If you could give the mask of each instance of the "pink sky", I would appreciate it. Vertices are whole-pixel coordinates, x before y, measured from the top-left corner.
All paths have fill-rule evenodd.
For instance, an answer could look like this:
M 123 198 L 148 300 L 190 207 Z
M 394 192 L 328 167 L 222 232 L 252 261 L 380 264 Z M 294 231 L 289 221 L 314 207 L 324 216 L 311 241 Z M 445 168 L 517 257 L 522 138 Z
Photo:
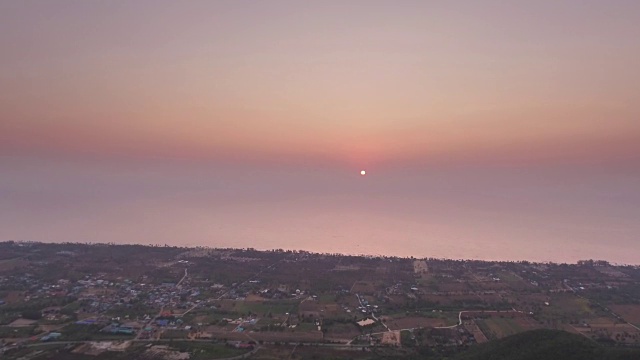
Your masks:
M 633 234 L 632 218 L 640 216 L 632 185 L 609 197 L 606 192 L 637 178 L 640 165 L 640 43 L 636 35 L 640 21 L 640 4 L 636 1 L 315 1 L 22 1 L 0 2 L 0 162 L 6 170 L 0 189 L 12 199 L 0 206 L 0 215 L 11 215 L 11 223 L 1 223 L 0 240 L 25 237 L 53 241 L 65 237 L 105 240 L 67 226 L 69 234 L 44 236 L 63 219 L 48 218 L 38 197 L 20 185 L 33 176 L 60 176 L 73 187 L 85 184 L 87 163 L 112 175 L 94 205 L 73 206 L 93 196 L 50 190 L 45 179 L 29 180 L 44 198 L 54 197 L 64 207 L 68 203 L 70 217 L 81 220 L 88 209 L 107 211 L 99 204 L 118 191 L 131 191 L 147 180 L 117 181 L 131 167 L 158 167 L 150 173 L 172 174 L 165 165 L 219 168 L 226 181 L 235 182 L 239 172 L 281 171 L 273 182 L 308 181 L 309 174 L 353 174 L 365 168 L 385 184 L 375 185 L 382 202 L 396 203 L 395 186 L 435 171 L 467 171 L 469 188 L 493 192 L 475 182 L 475 176 L 502 176 L 524 172 L 554 179 L 546 182 L 516 176 L 532 197 L 552 191 L 551 184 L 589 173 L 588 188 L 607 198 L 606 206 L 567 194 L 568 213 L 584 209 L 590 216 L 573 218 L 571 239 L 599 239 L 605 235 L 575 230 L 582 222 L 600 222 L 598 232 L 611 226 Z M 515 233 L 514 221 L 500 220 L 494 224 L 510 235 L 484 229 L 485 240 L 505 241 Z M 438 236 L 452 233 L 456 223 L 452 214 L 438 219 Z M 26 226 L 37 213 L 51 223 L 30 231 Z M 407 217 L 390 220 L 382 232 L 395 233 Z M 491 199 L 471 200 L 443 190 L 463 208 L 468 201 L 479 204 Z M 348 182 L 327 177 L 329 195 Z M 385 211 L 375 216 L 354 205 L 353 216 L 375 219 Z M 505 199 L 498 212 L 508 214 L 518 206 Z M 258 178 L 242 183 L 246 192 L 262 186 Z M 249 221 L 266 221 L 270 213 L 257 211 Z M 94 225 L 105 230 L 118 222 L 114 219 Z M 270 230 L 274 237 L 292 237 L 291 232 Z M 124 240 L 134 236 L 131 229 L 115 234 Z M 314 196 L 314 188 L 300 185 L 305 196 Z M 139 208 L 139 215 L 155 208 L 152 202 Z M 223 235 L 231 238 L 240 234 L 240 226 Z M 176 196 L 181 207 L 195 200 Z M 151 186 L 160 193 L 173 189 L 159 185 Z M 563 230 L 544 234 L 559 239 Z M 226 222 L 242 222 L 240 217 L 229 217 Z M 288 211 L 305 213 L 291 204 Z M 308 214 L 319 212 L 307 203 Z M 529 226 L 540 229 L 543 220 Z M 267 185 L 256 197 L 269 192 Z M 148 229 L 150 238 L 160 233 Z M 287 200 L 299 196 L 285 193 Z M 17 203 L 23 212 L 13 212 Z M 194 235 L 194 243 L 205 241 Z
M 539 146 L 544 158 L 583 156 L 625 157 L 640 152 L 640 106 L 635 99 L 640 77 L 640 46 L 635 34 L 640 18 L 638 2 L 563 1 L 523 2 L 504 1 L 445 3 L 422 1 L 386 1 L 321 2 L 275 1 L 260 3 L 241 1 L 121 1 L 99 2 L 67 1 L 14 1 L 1 4 L 0 41 L 4 53 L 0 70 L 0 109 L 3 152 L 53 152 L 130 156 L 178 156 L 202 158 L 274 156 L 331 160 L 338 163 L 376 163 L 415 158 L 522 155 Z

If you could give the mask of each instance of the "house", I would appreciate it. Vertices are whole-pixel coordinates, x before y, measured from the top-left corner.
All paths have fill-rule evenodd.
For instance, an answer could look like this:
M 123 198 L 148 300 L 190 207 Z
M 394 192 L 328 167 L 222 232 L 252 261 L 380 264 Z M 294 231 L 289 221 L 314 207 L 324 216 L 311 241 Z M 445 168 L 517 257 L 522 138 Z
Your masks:
M 61 333 L 53 332 L 40 338 L 41 341 L 48 341 L 55 340 L 61 337 L 62 335 Z
M 92 325 L 96 324 L 97 321 L 94 319 L 86 319 L 78 321 L 77 320 L 76 324 L 83 325 Z

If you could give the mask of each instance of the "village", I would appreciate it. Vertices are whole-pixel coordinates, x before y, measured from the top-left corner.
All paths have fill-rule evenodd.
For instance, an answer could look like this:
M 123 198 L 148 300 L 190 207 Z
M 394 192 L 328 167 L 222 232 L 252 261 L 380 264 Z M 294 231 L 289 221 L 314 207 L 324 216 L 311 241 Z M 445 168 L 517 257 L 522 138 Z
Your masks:
M 640 270 L 637 266 L 616 266 L 603 261 L 584 261 L 577 264 L 542 264 L 523 262 L 497 262 L 338 255 L 279 250 L 185 248 L 151 246 L 59 244 L 0 242 L 0 352 L 10 358 L 48 358 L 49 354 L 62 351 L 90 358 L 134 353 L 151 358 L 209 359 L 248 356 L 258 359 L 282 352 L 293 358 L 309 347 L 321 347 L 323 352 L 336 354 L 345 352 L 365 358 L 373 353 L 408 355 L 424 352 L 448 352 L 533 329 L 558 329 L 580 334 L 591 339 L 633 347 L 640 346 Z

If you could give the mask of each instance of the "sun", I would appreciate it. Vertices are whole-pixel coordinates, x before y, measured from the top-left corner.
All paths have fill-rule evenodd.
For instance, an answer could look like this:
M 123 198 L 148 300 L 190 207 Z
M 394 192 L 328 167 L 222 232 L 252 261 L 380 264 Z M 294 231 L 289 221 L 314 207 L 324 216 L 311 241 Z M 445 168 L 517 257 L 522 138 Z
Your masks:
M 361 176 L 365 176 L 366 175 L 366 171 L 365 170 L 361 170 L 360 173 Z

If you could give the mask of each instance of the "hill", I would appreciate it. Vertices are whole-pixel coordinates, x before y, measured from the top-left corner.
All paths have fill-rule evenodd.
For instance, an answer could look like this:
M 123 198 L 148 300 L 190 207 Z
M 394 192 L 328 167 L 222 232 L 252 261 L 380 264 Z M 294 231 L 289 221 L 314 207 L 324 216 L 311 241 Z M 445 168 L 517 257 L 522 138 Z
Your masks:
M 582 336 L 562 331 L 550 330 L 534 330 L 511 336 L 474 347 L 455 357 L 456 360 L 564 360 L 640 360 L 640 350 L 607 347 L 599 344 Z

